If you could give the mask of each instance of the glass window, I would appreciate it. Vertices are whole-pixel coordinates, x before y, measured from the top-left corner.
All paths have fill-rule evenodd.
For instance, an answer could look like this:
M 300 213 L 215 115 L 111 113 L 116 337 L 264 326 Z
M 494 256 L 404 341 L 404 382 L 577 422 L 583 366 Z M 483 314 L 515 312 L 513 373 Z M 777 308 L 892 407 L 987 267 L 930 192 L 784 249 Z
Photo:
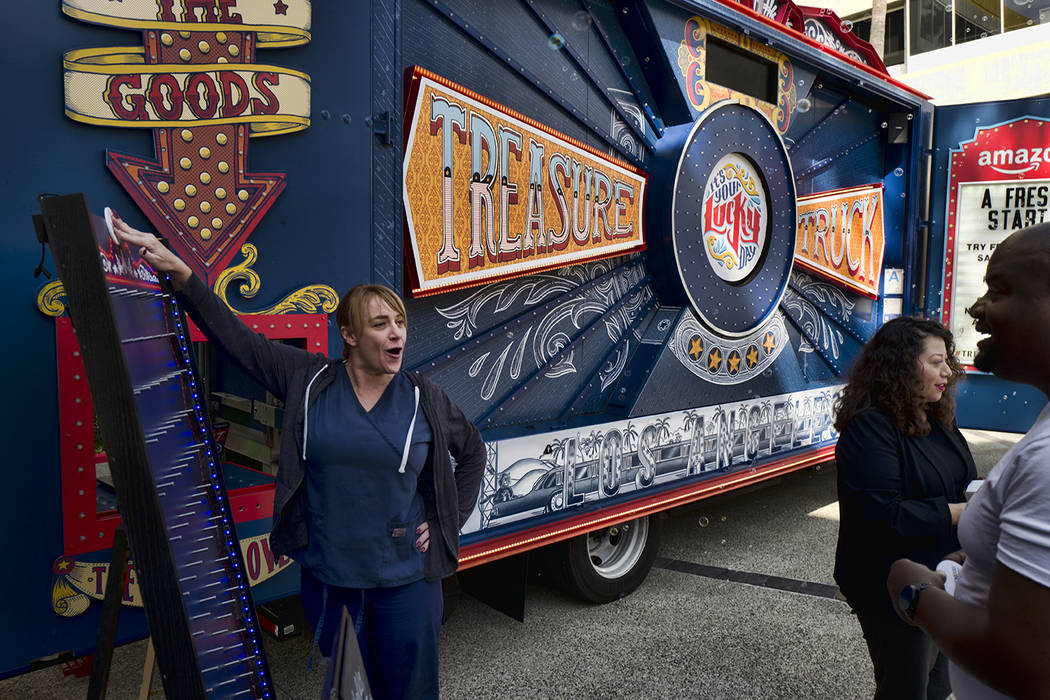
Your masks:
M 1039 24 L 1050 22 L 1050 0 L 1004 0 L 1004 22 L 1005 30 L 1009 31 Z
M 900 64 L 904 62 L 904 11 L 903 6 L 893 10 L 888 11 L 886 20 L 884 53 L 882 57 L 884 62 L 887 66 Z M 870 17 L 853 23 L 853 32 L 859 38 L 865 41 L 870 41 L 870 33 L 871 21 Z M 1046 0 L 1049 4 L 1050 0 Z
M 1000 33 L 1000 7 L 999 0 L 955 0 L 955 43 L 960 44 L 977 39 Z
M 910 16 L 910 50 L 913 55 L 945 47 L 951 45 L 952 39 L 952 0 L 909 0 Z

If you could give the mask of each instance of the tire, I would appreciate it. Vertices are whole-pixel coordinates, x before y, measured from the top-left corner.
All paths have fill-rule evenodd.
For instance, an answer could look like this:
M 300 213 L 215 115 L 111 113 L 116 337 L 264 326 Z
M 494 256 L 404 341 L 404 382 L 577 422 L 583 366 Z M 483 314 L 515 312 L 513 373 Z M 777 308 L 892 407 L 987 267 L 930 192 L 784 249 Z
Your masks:
M 570 591 L 589 601 L 601 604 L 611 602 L 629 595 L 644 581 L 658 553 L 663 520 L 658 515 L 646 516 L 580 536 L 566 542 L 556 556 L 560 580 Z

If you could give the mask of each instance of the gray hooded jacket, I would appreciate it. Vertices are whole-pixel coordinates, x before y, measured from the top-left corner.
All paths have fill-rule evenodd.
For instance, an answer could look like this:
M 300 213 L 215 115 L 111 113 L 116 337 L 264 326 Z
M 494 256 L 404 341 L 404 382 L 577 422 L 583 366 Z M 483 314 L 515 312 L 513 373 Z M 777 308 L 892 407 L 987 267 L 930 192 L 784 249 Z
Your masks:
M 270 544 L 273 554 L 293 556 L 307 545 L 308 537 L 303 438 L 309 408 L 344 368 L 344 361 L 275 342 L 251 330 L 195 275 L 176 296 L 184 309 L 209 339 L 237 363 L 250 376 L 285 403 Z M 417 484 L 426 508 L 426 517 L 431 526 L 431 543 L 425 557 L 424 572 L 426 580 L 436 580 L 453 574 L 458 566 L 459 532 L 476 504 L 486 459 L 486 448 L 478 430 L 435 382 L 416 372 L 404 372 L 420 392 L 420 404 L 433 432 L 433 443 Z M 454 470 L 449 455 L 457 461 Z

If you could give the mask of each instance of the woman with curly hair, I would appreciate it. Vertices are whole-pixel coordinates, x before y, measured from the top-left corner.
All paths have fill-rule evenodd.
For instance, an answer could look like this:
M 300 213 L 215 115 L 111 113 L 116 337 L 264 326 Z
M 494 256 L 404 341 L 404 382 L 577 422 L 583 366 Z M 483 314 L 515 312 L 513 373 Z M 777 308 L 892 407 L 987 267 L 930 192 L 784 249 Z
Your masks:
M 933 568 L 943 559 L 960 548 L 955 527 L 965 506 L 965 488 L 977 473 L 966 441 L 955 424 L 953 386 L 962 375 L 951 333 L 936 321 L 901 316 L 886 323 L 863 348 L 851 370 L 837 409 L 835 427 L 840 433 L 836 453 L 840 524 L 834 578 L 859 619 L 873 664 L 877 698 L 945 699 L 950 693 L 946 659 L 923 631 L 905 624 L 894 612 L 885 583 L 891 563 L 903 556 Z

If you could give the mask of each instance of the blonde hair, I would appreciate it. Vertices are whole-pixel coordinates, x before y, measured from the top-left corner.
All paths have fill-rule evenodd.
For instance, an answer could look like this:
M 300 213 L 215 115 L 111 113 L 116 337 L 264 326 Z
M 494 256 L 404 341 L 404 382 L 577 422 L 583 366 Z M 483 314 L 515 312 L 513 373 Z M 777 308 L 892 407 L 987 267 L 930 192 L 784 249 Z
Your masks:
M 352 334 L 360 336 L 367 319 L 367 311 L 366 307 L 370 298 L 375 297 L 385 302 L 407 322 L 407 314 L 403 301 L 394 291 L 385 286 L 376 284 L 358 284 L 343 295 L 336 310 L 336 320 L 339 328 L 349 328 Z M 344 340 L 343 353 L 344 359 L 349 359 L 350 347 Z

